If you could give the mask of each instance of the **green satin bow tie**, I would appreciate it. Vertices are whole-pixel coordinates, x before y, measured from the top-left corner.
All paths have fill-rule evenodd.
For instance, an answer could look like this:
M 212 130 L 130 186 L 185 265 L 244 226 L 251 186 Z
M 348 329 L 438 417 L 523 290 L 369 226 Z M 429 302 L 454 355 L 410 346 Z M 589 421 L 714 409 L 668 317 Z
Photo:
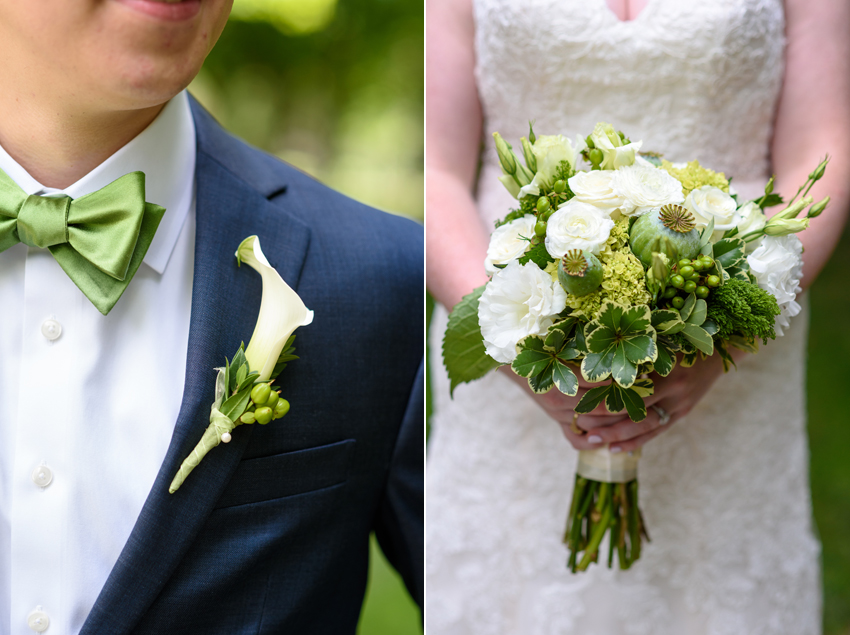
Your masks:
M 150 245 L 165 209 L 145 201 L 145 176 L 143 172 L 129 173 L 97 191 L 75 199 L 66 196 L 53 198 L 27 194 L 0 169 L 0 253 L 20 242 L 32 247 L 48 248 L 61 267 L 102 314 L 106 315 L 116 303 L 137 271 Z

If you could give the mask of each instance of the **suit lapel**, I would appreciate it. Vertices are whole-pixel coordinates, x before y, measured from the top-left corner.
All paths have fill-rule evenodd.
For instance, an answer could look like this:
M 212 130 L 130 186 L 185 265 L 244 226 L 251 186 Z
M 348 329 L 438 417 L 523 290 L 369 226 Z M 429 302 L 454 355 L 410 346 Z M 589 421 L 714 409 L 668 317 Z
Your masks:
M 260 192 L 250 164 L 241 166 L 248 176 L 236 175 L 216 156 L 232 147 L 233 153 L 245 153 L 244 147 L 231 139 L 193 102 L 198 139 L 195 260 L 186 376 L 181 407 L 166 457 L 129 538 L 82 629 L 81 635 L 130 633 L 159 594 L 196 537 L 235 470 L 251 436 L 252 426 L 241 426 L 233 433 L 233 440 L 212 450 L 175 494 L 168 494 L 168 487 L 181 462 L 190 453 L 206 428 L 213 396 L 214 368 L 222 365 L 253 332 L 261 296 L 261 278 L 248 269 L 237 267 L 234 253 L 241 240 L 252 234 L 258 234 L 272 263 L 290 285 L 296 288 L 310 239 L 308 227 L 265 199 L 262 189 L 275 190 L 269 178 Z M 268 175 L 266 166 L 259 165 L 257 172 Z

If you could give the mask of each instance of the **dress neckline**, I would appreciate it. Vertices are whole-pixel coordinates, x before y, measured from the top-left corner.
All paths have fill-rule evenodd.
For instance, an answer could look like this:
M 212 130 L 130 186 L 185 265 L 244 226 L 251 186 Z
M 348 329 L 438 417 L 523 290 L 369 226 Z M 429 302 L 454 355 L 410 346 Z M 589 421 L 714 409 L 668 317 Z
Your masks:
M 611 8 L 607 3 L 606 0 L 598 0 L 604 12 L 617 24 L 628 25 L 639 23 L 644 19 L 645 15 L 651 11 L 656 3 L 656 0 L 647 0 L 646 4 L 637 15 L 630 19 L 626 20 L 621 19 Z

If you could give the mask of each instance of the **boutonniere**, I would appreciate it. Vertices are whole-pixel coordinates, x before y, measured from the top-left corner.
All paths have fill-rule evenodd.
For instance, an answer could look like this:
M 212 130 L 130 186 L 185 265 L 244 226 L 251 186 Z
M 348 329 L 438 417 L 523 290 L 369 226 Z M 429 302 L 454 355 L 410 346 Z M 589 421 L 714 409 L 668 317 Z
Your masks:
M 296 359 L 293 346 L 295 328 L 311 324 L 314 315 L 268 262 L 263 253 L 257 236 L 250 236 L 241 243 L 235 255 L 239 264 L 246 263 L 262 276 L 262 295 L 259 316 L 247 349 L 242 344 L 231 361 L 225 360 L 225 367 L 216 369 L 215 399 L 211 408 L 210 423 L 200 441 L 189 456 L 182 463 L 169 488 L 169 493 L 174 493 L 209 451 L 222 443 L 230 443 L 232 431 L 241 424 L 266 424 L 287 414 L 291 405 L 271 385 L 290 360 Z

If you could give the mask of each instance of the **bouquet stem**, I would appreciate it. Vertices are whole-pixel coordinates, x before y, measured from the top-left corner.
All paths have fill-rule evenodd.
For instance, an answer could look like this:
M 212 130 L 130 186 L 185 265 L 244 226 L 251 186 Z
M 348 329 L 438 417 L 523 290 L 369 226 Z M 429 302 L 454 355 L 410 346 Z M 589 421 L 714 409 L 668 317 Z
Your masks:
M 182 463 L 169 488 L 170 494 L 176 492 L 188 476 L 199 464 L 209 451 L 218 446 L 222 441 L 222 435 L 230 432 L 237 426 L 231 420 L 214 408 L 211 417 L 211 422 L 206 429 L 201 439 L 190 454 Z
M 642 538 L 649 540 L 638 504 L 638 484 L 636 476 L 637 456 L 625 457 L 610 454 L 607 449 L 581 452 L 564 540 L 570 551 L 568 567 L 572 572 L 585 571 L 592 562 L 598 562 L 600 547 L 605 535 L 609 534 L 607 561 L 609 569 L 613 567 L 615 549 L 620 568 L 626 570 L 640 557 Z

